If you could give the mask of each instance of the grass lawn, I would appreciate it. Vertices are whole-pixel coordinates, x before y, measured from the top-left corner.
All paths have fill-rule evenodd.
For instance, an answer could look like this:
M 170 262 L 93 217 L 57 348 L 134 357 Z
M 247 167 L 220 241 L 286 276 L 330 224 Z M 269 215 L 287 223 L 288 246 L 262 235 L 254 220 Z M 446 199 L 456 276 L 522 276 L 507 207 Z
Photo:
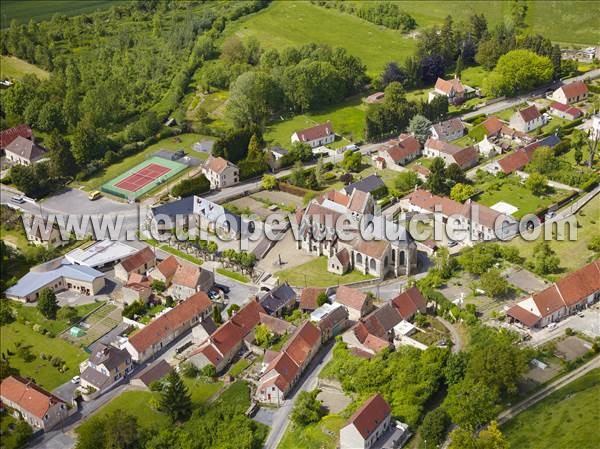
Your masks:
M 203 265 L 203 260 L 195 257 L 187 253 L 172 247 L 166 244 L 162 244 L 162 243 L 152 239 L 145 239 L 144 241 L 149 244 L 173 255 L 193 263 L 197 265 Z
M 240 374 L 247 368 L 250 366 L 250 361 L 244 358 L 239 360 L 234 364 L 230 367 L 228 374 L 234 377 L 238 376 Z
M 290 119 L 276 122 L 269 125 L 265 134 L 265 139 L 272 143 L 277 143 L 288 148 L 291 144 L 290 140 L 291 136 L 295 131 L 313 126 L 320 123 L 330 120 L 336 133 L 347 139 L 354 141 L 364 140 L 364 131 L 366 111 L 367 107 L 362 101 L 360 96 L 355 96 L 345 101 L 334 107 L 329 108 L 317 112 L 297 115 Z M 342 145 L 348 145 L 348 141 L 342 139 L 331 145 L 334 147 Z
M 0 78 L 19 79 L 28 74 L 32 74 L 41 79 L 46 79 L 50 76 L 48 72 L 40 68 L 25 61 L 12 56 L 0 56 Z
M 462 70 L 460 77 L 462 83 L 474 88 L 478 87 L 482 87 L 483 81 L 487 76 L 489 72 L 481 66 L 475 66 L 471 67 L 468 67 Z M 487 11 L 486 14 L 487 17 Z
M 16 317 L 23 317 L 23 319 L 32 323 L 37 324 L 46 329 L 54 335 L 58 335 L 72 325 L 66 320 L 59 320 L 61 319 L 52 320 L 46 319 L 35 306 L 27 306 L 20 302 L 16 301 L 9 301 Z M 89 313 L 93 310 L 99 308 L 104 302 L 100 301 L 75 307 L 78 317 L 81 318 Z
M 337 447 L 339 431 L 345 424 L 347 420 L 337 415 L 329 415 L 324 417 L 317 423 L 302 427 L 290 425 L 283 437 L 277 449 L 313 448 L 328 449 L 334 449 Z
M 597 401 L 600 394 L 600 369 L 596 369 L 555 392 L 551 395 L 517 416 L 503 426 L 501 430 L 511 447 L 522 449 L 540 449 L 552 447 L 554 449 L 590 449 L 598 447 L 597 425 L 600 420 L 600 408 Z
M 280 281 L 286 281 L 295 287 L 308 285 L 316 287 L 325 287 L 351 283 L 375 278 L 370 275 L 365 275 L 357 271 L 352 271 L 341 276 L 327 271 L 327 258 L 323 256 L 314 260 L 290 269 L 279 271 L 275 275 L 279 277 Z
M 0 416 L 0 435 L 2 435 L 0 447 L 3 449 L 17 449 L 18 447 L 17 434 L 14 433 L 14 431 L 9 430 L 9 426 L 13 426 L 17 424 L 18 420 L 11 415 L 4 413 Z
M 351 15 L 342 13 L 334 9 L 326 9 L 312 4 L 306 1 L 296 1 L 294 2 L 274 2 L 266 9 L 235 22 L 225 30 L 227 34 L 236 34 L 241 38 L 256 37 L 263 47 L 280 49 L 290 46 L 300 46 L 310 42 L 329 44 L 333 47 L 345 47 L 349 53 L 360 58 L 367 67 L 368 75 L 376 76 L 389 61 L 402 61 L 413 52 L 417 41 L 396 31 L 375 25 Z
M 98 174 L 87 180 L 80 183 L 74 182 L 74 187 L 82 186 L 88 191 L 95 190 L 105 183 L 141 163 L 150 157 L 156 152 L 161 149 L 173 152 L 177 150 L 182 149 L 191 156 L 201 159 L 205 159 L 209 156 L 205 153 L 193 151 L 191 147 L 193 143 L 207 139 L 215 140 L 213 138 L 197 134 L 183 134 L 177 137 L 182 141 L 177 141 L 175 137 L 169 137 L 162 140 L 133 155 L 126 158 L 102 170 Z M 177 179 L 174 176 L 170 181 Z M 188 170 L 184 170 L 180 173 L 184 173 Z
M 215 394 L 220 390 L 223 385 L 223 383 L 219 381 L 210 383 L 197 379 L 192 379 L 184 378 L 184 382 L 188 388 L 191 395 L 191 399 L 195 406 L 201 405 L 205 403 Z
M 36 332 L 30 327 L 18 322 L 13 322 L 0 328 L 0 349 L 4 354 L 7 349 L 14 351 L 16 342 L 20 342 L 24 345 L 31 345 L 31 350 L 35 357 L 34 361 L 26 362 L 14 355 L 9 358 L 11 367 L 18 369 L 21 376 L 34 378 L 36 383 L 49 390 L 53 390 L 79 373 L 79 363 L 88 357 L 86 353 L 60 338 L 51 338 Z M 63 374 L 52 366 L 50 362 L 39 357 L 40 352 L 50 355 L 57 355 L 64 360 L 68 368 Z
M 245 283 L 249 283 L 250 279 L 246 276 L 240 273 L 222 268 L 218 268 L 217 267 L 216 272 L 222 275 L 230 278 L 239 282 Z
M 589 258 L 593 256 L 593 252 L 586 248 L 593 236 L 600 234 L 598 223 L 600 220 L 600 197 L 596 196 L 584 207 L 575 215 L 579 226 L 577 234 L 577 240 L 572 241 L 568 240 L 561 241 L 553 240 L 549 241 L 550 246 L 557 254 L 560 259 L 560 266 L 568 272 L 576 270 L 588 262 Z M 519 249 L 520 255 L 528 259 L 532 256 L 535 245 L 543 239 L 543 232 L 538 239 L 530 242 L 518 237 L 504 244 L 515 246 Z
M 475 187 L 484 191 L 479 196 L 474 199 L 485 206 L 491 207 L 498 202 L 503 201 L 517 207 L 518 211 L 513 214 L 515 218 L 519 219 L 526 214 L 533 213 L 538 210 L 554 203 L 566 196 L 569 192 L 562 190 L 556 190 L 551 195 L 536 196 L 524 186 L 515 174 L 503 180 L 498 180 L 491 176 L 487 178 L 484 182 L 476 184 Z

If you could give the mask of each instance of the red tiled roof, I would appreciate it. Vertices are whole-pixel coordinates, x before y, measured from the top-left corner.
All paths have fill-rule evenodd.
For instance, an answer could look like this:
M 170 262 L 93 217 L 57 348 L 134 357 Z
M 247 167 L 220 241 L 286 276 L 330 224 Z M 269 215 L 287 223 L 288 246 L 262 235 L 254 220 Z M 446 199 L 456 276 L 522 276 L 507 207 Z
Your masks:
M 194 265 L 187 263 L 180 263 L 173 277 L 172 282 L 173 284 L 182 285 L 191 288 L 195 288 L 198 284 L 202 269 Z
M 575 272 L 571 273 L 559 280 L 556 284 L 564 302 L 568 306 L 572 306 L 596 292 L 600 290 L 600 258 L 588 264 Z
M 435 206 L 441 206 L 441 212 L 446 215 L 460 214 L 463 210 L 463 205 L 449 198 L 438 196 L 424 190 L 418 189 L 405 196 L 403 199 L 410 201 L 410 203 L 429 212 L 435 212 Z
M 298 131 L 295 133 L 302 142 L 306 142 L 326 137 L 333 133 L 332 125 L 328 120 L 328 122 L 309 128 Z
M 321 337 L 319 329 L 309 321 L 307 321 L 297 329 L 295 333 L 285 345 L 283 351 L 287 353 L 298 365 L 302 365 L 306 360 L 311 350 L 320 343 L 320 339 Z
M 212 307 L 212 303 L 205 292 L 197 292 L 171 310 L 167 312 L 130 337 L 129 342 L 139 353 L 143 352 L 154 344 L 156 344 L 177 330 L 193 317 L 199 316 L 208 309 Z
M 325 292 L 327 290 L 324 288 L 308 287 L 303 289 L 300 296 L 300 308 L 306 310 L 315 310 L 318 306 L 317 302 L 317 298 L 320 294 Z
M 486 131 L 486 135 L 489 136 L 497 135 L 504 126 L 504 123 L 494 116 L 489 116 L 482 124 Z
M 535 142 L 530 144 L 525 147 L 521 148 L 499 160 L 498 163 L 504 173 L 509 174 L 515 171 L 520 170 L 528 164 L 530 163 L 536 148 L 539 146 L 539 142 Z
M 464 133 L 464 126 L 460 118 L 452 118 L 445 121 L 434 124 L 433 127 L 436 132 L 439 136 L 447 136 L 463 131 Z
M 508 309 L 506 313 L 508 315 L 529 327 L 534 327 L 540 321 L 540 317 L 523 308 L 517 304 Z
M 564 307 L 564 303 L 558 290 L 554 284 L 539 292 L 535 293 L 531 296 L 538 309 L 542 318 L 550 315 Z
M 368 334 L 363 343 L 367 347 L 377 353 L 381 351 L 390 347 L 390 342 L 382 338 L 376 336 L 372 334 Z
M 459 93 L 464 92 L 464 88 L 459 78 L 454 78 L 449 80 L 445 80 L 438 77 L 434 88 L 443 92 L 447 95 L 451 94 L 452 89 L 454 89 L 454 92 Z
M 320 197 L 318 198 L 320 205 L 326 199 L 327 199 L 341 205 L 347 207 L 350 201 L 350 196 L 336 190 L 330 190 Z
M 584 114 L 583 113 L 580 109 L 579 109 L 575 107 L 568 105 L 563 104 L 555 101 L 556 102 L 551 103 L 549 107 L 550 108 L 568 114 L 574 118 L 576 118 Z
M 429 137 L 425 144 L 425 148 L 439 151 L 450 155 L 454 155 L 462 150 L 462 148 L 456 145 L 431 137 Z
M 146 247 L 134 254 L 124 259 L 121 264 L 127 273 L 136 270 L 144 265 L 154 261 L 155 257 L 153 250 L 149 247 Z
M 354 251 L 364 254 L 368 256 L 379 260 L 383 258 L 390 244 L 388 241 L 380 240 L 363 240 L 359 237 L 353 246 L 354 246 Z
M 343 250 L 338 251 L 335 255 L 339 261 L 342 265 L 344 269 L 348 269 L 350 266 L 351 262 L 351 258 L 350 254 L 346 248 L 341 249 Z
M 353 424 L 354 426 L 364 439 L 367 439 L 391 413 L 390 407 L 380 394 L 377 393 L 365 402 L 351 417 L 348 424 Z
M 403 319 L 407 319 L 413 316 L 417 311 L 424 312 L 426 308 L 426 301 L 417 287 L 414 286 L 402 293 L 392 300 L 392 303 L 396 308 Z
M 177 270 L 179 263 L 175 257 L 171 255 L 159 263 L 158 263 L 156 267 L 166 278 L 170 278 L 174 275 Z
M 391 145 L 386 146 L 383 151 L 386 151 L 389 155 L 396 163 L 404 159 L 409 156 L 419 153 L 421 149 L 421 145 L 415 137 L 408 135 L 403 134 L 396 140 L 390 141 Z
M 249 334 L 260 321 L 260 313 L 266 313 L 262 306 L 257 302 L 252 300 L 244 306 L 226 322 L 217 329 L 210 338 L 211 341 L 216 347 L 221 354 L 226 355 L 242 340 Z
M 64 403 L 64 401 L 48 392 L 34 383 L 19 376 L 11 375 L 3 380 L 0 386 L 0 395 L 3 400 L 12 402 L 17 404 L 24 410 L 42 420 L 50 408 L 56 404 L 60 403 Z
M 424 166 L 420 164 L 416 164 L 411 167 L 411 169 L 415 172 L 425 176 L 429 176 L 430 172 L 430 170 Z
M 31 129 L 28 125 L 24 124 L 17 125 L 18 126 L 4 130 L 5 131 L 0 132 L 0 148 L 4 149 L 7 146 L 15 139 L 20 136 L 27 139 L 31 140 L 33 135 Z
M 362 292 L 361 291 L 347 286 L 342 285 L 338 287 L 336 293 L 336 297 L 335 301 L 349 308 L 356 310 L 361 311 L 368 299 L 367 294 Z
M 571 83 L 567 84 L 559 88 L 559 90 L 562 90 L 567 99 L 578 97 L 584 95 L 588 92 L 588 88 L 586 84 L 582 81 L 578 81 Z
M 473 145 L 469 147 L 464 148 L 457 152 L 453 154 L 453 158 L 456 163 L 462 168 L 467 168 L 473 165 L 477 162 L 478 158 L 478 152 Z
M 475 213 L 477 219 L 476 222 L 485 226 L 490 229 L 495 229 L 496 220 L 504 214 L 481 204 L 471 201 L 473 200 L 468 199 L 463 206 L 461 214 L 471 222 L 473 221 L 473 214 Z
M 534 105 L 529 106 L 529 107 L 522 109 L 517 112 L 526 123 L 534 120 L 540 117 L 540 113 L 536 106 Z
M 225 170 L 229 166 L 236 166 L 225 159 L 221 157 L 215 157 L 211 156 L 205 163 L 204 167 L 214 172 L 219 174 Z
M 355 212 L 364 213 L 365 209 L 370 194 L 357 189 L 354 189 L 350 197 L 350 202 L 348 205 L 348 209 Z

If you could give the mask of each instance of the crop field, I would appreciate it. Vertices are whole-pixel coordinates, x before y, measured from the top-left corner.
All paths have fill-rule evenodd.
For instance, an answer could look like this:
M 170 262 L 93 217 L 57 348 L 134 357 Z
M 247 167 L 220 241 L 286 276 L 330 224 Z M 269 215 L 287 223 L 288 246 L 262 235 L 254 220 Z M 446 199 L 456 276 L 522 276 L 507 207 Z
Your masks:
M 45 79 L 49 77 L 49 73 L 44 70 L 21 59 L 11 56 L 0 56 L 0 78 L 19 79 L 28 74 L 32 74 L 41 79 Z
M 5 0 L 2 2 L 1 23 L 2 28 L 8 27 L 10 23 L 13 19 L 20 23 L 26 23 L 30 20 L 38 21 L 50 19 L 54 14 L 58 14 L 71 16 L 80 14 L 89 13 L 116 5 L 126 3 L 128 0 L 37 0 L 33 1 L 11 0 Z

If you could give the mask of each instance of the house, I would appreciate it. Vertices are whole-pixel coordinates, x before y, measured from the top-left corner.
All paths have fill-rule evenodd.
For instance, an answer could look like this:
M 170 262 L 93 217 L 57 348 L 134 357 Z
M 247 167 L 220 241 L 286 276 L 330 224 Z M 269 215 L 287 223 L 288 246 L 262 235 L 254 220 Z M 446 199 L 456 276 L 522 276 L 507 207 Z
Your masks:
M 431 137 L 426 140 L 423 153 L 427 157 L 441 157 L 444 161 L 446 166 L 456 162 L 462 169 L 467 169 L 475 166 L 478 162 L 478 151 L 472 146 L 466 148 L 462 148 L 456 145 Z
M 392 303 L 399 313 L 403 320 L 409 321 L 413 319 L 416 313 L 426 313 L 427 302 L 417 287 L 413 286 L 396 297 L 392 301 Z
M 377 92 L 365 98 L 365 103 L 370 104 L 380 103 L 384 101 L 385 93 L 383 92 Z
M 144 388 L 149 388 L 152 383 L 158 381 L 162 379 L 173 369 L 171 365 L 163 359 L 159 361 L 159 362 L 149 366 L 143 370 L 130 382 L 132 386 Z
M 379 162 L 374 160 L 374 164 L 380 164 L 380 169 L 387 168 L 392 168 L 405 165 L 416 158 L 421 154 L 421 145 L 415 137 L 407 134 L 402 134 L 396 139 L 390 140 L 379 147 L 377 154 L 375 157 L 380 159 L 384 162 Z
M 337 288 L 334 298 L 333 296 L 333 302 L 340 304 L 348 310 L 349 318 L 351 320 L 356 321 L 365 316 L 373 309 L 372 297 L 364 293 L 357 289 L 342 285 Z
M 508 239 L 517 232 L 517 224 L 513 217 L 469 200 L 462 204 L 446 197 L 441 197 L 420 189 L 417 189 L 401 199 L 400 204 L 404 211 L 428 214 L 439 213 L 444 224 L 448 223 L 456 233 L 462 237 L 462 243 L 471 244 L 478 241 L 486 241 L 500 239 Z
M 21 137 L 34 142 L 33 134 L 31 129 L 28 125 L 24 124 L 20 124 L 12 128 L 7 129 L 0 132 L 0 150 L 3 150 L 18 137 Z
M 65 229 L 59 228 L 59 226 L 56 222 L 52 223 L 48 223 L 48 217 L 44 217 L 40 215 L 26 214 L 22 216 L 25 233 L 28 240 L 30 242 L 37 246 L 42 246 L 48 249 L 60 247 L 69 244 L 69 238 L 63 238 L 63 234 L 67 235 L 68 234 Z
M 383 194 L 385 194 L 386 190 L 385 184 L 380 176 L 376 174 L 372 174 L 362 179 L 347 185 L 343 188 L 343 192 L 350 197 L 355 189 L 365 193 L 368 193 L 375 198 L 379 198 Z
M 497 139 L 505 139 L 509 141 L 515 141 L 520 144 L 530 143 L 533 139 L 529 135 L 524 132 L 511 128 L 495 116 L 490 116 L 480 124 L 484 131 L 484 139 L 494 141 Z
M 308 145 L 312 148 L 315 148 L 329 144 L 334 142 L 335 136 L 331 122 L 327 121 L 326 123 L 320 124 L 313 127 L 297 131 L 291 136 L 291 143 L 300 142 Z
M 231 361 L 234 357 L 242 348 L 246 341 L 250 342 L 254 340 L 254 329 L 261 321 L 261 314 L 267 314 L 262 307 L 256 300 L 251 300 L 245 305 L 227 321 L 220 326 L 209 338 L 202 342 L 198 347 L 191 351 L 187 357 L 190 362 L 200 369 L 209 364 L 215 366 L 217 372 L 221 372 Z
M 192 328 L 192 339 L 193 343 L 198 344 L 202 343 L 208 339 L 218 328 L 213 319 L 209 316 L 203 320 L 198 324 Z
M 363 404 L 351 417 L 346 425 L 340 429 L 340 449 L 393 449 L 402 447 L 411 436 L 407 425 L 396 421 L 392 420 L 390 407 L 380 394 L 376 393 Z
M 548 108 L 548 110 L 552 115 L 568 120 L 574 120 L 582 116 L 583 112 L 578 108 L 554 101 L 552 102 Z
M 62 257 L 37 266 L 33 268 L 14 285 L 5 291 L 6 298 L 17 300 L 23 302 L 36 302 L 42 289 L 48 288 L 56 292 L 67 290 L 71 290 L 83 295 L 89 296 L 98 294 L 105 285 L 105 279 L 104 274 L 90 267 L 74 265 L 68 263 Z
M 239 181 L 239 168 L 234 164 L 221 157 L 214 157 L 211 154 L 202 166 L 202 172 L 209 182 L 211 189 L 222 189 L 237 184 Z
M 26 165 L 31 165 L 43 159 L 46 155 L 46 151 L 31 140 L 30 140 L 19 135 L 13 139 L 4 149 L 7 160 L 17 164 Z
M 600 259 L 596 259 L 578 270 L 569 274 L 545 289 L 532 295 L 512 306 L 506 313 L 511 322 L 517 322 L 529 328 L 546 326 L 552 322 L 556 322 L 589 306 L 600 299 Z
M 329 258 L 327 266 L 328 266 L 328 271 L 339 275 L 343 275 L 352 269 L 351 253 L 346 247 L 337 251 Z
M 254 232 L 254 223 L 243 219 L 238 215 L 231 212 L 222 206 L 204 198 L 198 196 L 194 196 L 193 207 L 193 215 L 197 217 L 200 221 L 200 229 L 206 229 L 217 234 L 228 237 L 233 239 L 239 237 L 245 229 L 250 232 Z
M 177 300 L 182 300 L 191 296 L 198 292 L 207 292 L 214 286 L 214 272 L 186 262 L 180 261 L 171 281 L 171 285 L 168 292 Z
M 132 273 L 145 274 L 147 271 L 155 266 L 156 260 L 154 251 L 148 245 L 134 254 L 127 257 L 115 266 L 115 277 L 119 280 L 126 282 L 128 281 Z
M 120 301 L 127 305 L 137 301 L 147 303 L 152 295 L 151 281 L 147 276 L 137 273 L 131 273 L 125 285 L 121 289 Z
M 587 85 L 582 81 L 576 81 L 571 83 L 563 85 L 554 91 L 552 95 L 552 99 L 557 102 L 563 104 L 569 104 L 585 100 L 588 96 L 589 92 Z
M 178 260 L 172 255 L 168 256 L 168 257 L 157 264 L 154 269 L 149 271 L 149 276 L 152 280 L 156 280 L 162 282 L 167 286 L 170 286 L 173 278 L 179 266 Z
M 299 304 L 299 309 L 303 312 L 311 312 L 317 309 L 319 306 L 317 302 L 318 298 L 321 294 L 326 294 L 327 289 L 323 288 L 313 287 L 307 287 L 302 290 L 300 297 Z
M 487 166 L 488 171 L 493 174 L 499 173 L 501 171 L 507 175 L 516 171 L 522 170 L 525 166 L 531 162 L 534 153 L 536 149 L 542 146 L 546 146 L 551 148 L 559 144 L 560 140 L 557 135 L 553 134 L 519 149 L 498 160 L 496 160 Z
M 212 309 L 212 303 L 205 292 L 198 292 L 176 306 L 147 325 L 129 338 L 124 347 L 131 355 L 134 362 L 138 363 L 142 363 L 160 352 L 168 345 L 178 337 L 204 319 L 211 315 Z
M 94 348 L 89 358 L 80 364 L 80 384 L 83 391 L 89 391 L 97 394 L 101 394 L 117 383 L 124 379 L 132 372 L 134 367 L 132 362 L 131 355 L 124 349 L 120 349 L 110 345 L 99 343 Z
M 322 342 L 325 342 L 339 334 L 346 328 L 349 322 L 348 319 L 348 311 L 345 307 L 338 303 L 331 304 L 326 303 L 313 311 L 310 316 L 310 321 L 314 323 L 319 329 L 321 333 L 321 338 Z
M 431 136 L 435 139 L 446 141 L 450 141 L 458 139 L 462 137 L 465 132 L 465 128 L 460 118 L 451 118 L 451 119 L 434 124 L 430 128 L 431 132 Z
M 295 385 L 306 368 L 321 346 L 321 331 L 312 323 L 306 320 L 295 332 L 286 343 L 279 354 L 267 366 L 259 381 L 256 392 L 256 399 L 260 402 L 280 405 L 290 391 Z
M 463 85 L 458 77 L 456 77 L 450 80 L 445 80 L 438 77 L 433 90 L 428 93 L 428 102 L 431 103 L 433 99 L 439 96 L 444 96 L 448 98 L 448 103 L 455 105 L 461 104 L 468 99 L 474 97 L 477 91 L 469 86 Z
M 279 146 L 275 146 L 269 150 L 268 155 L 269 161 L 269 165 L 273 168 L 279 168 L 283 165 L 284 157 L 288 155 L 289 151 Z
M 517 111 L 510 117 L 510 127 L 522 132 L 530 132 L 544 125 L 544 119 L 535 105 L 532 105 Z
M 285 313 L 289 312 L 296 306 L 297 296 L 296 292 L 291 288 L 287 282 L 284 282 L 264 295 L 259 302 L 265 311 L 270 315 L 281 317 Z
M 10 375 L 4 379 L 0 385 L 0 400 L 4 407 L 9 407 L 14 410 L 13 415 L 16 418 L 21 419 L 31 426 L 34 430 L 41 429 L 44 431 L 48 431 L 64 421 L 69 415 L 69 410 L 67 404 L 61 399 L 40 387 L 31 381 L 16 375 Z

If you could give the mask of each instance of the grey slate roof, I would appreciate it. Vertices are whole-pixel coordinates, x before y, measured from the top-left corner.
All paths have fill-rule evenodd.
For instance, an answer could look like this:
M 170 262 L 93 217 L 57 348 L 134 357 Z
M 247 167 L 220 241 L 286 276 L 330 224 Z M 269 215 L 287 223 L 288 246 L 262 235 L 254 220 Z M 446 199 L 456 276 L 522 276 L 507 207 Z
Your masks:
M 44 150 L 32 141 L 21 136 L 17 136 L 11 143 L 6 146 L 5 151 L 13 153 L 30 161 L 32 161 L 41 157 L 45 154 Z
M 291 288 L 287 282 L 280 285 L 263 296 L 260 301 L 261 306 L 270 314 L 274 314 L 287 305 L 296 300 L 296 292 Z
M 89 359 L 89 361 L 95 365 L 99 365 L 103 364 L 109 371 L 113 371 L 128 360 L 131 360 L 131 357 L 127 351 L 123 349 L 119 349 L 113 346 L 101 344 L 96 347 Z
M 187 215 L 193 213 L 194 200 L 194 196 L 189 196 L 178 200 L 153 207 L 150 209 L 153 216 L 162 215 L 169 216 L 173 220 L 176 215 Z
M 377 175 L 374 174 L 356 182 L 350 184 L 343 188 L 347 195 L 350 195 L 354 189 L 367 193 L 372 193 L 385 186 L 383 180 Z

